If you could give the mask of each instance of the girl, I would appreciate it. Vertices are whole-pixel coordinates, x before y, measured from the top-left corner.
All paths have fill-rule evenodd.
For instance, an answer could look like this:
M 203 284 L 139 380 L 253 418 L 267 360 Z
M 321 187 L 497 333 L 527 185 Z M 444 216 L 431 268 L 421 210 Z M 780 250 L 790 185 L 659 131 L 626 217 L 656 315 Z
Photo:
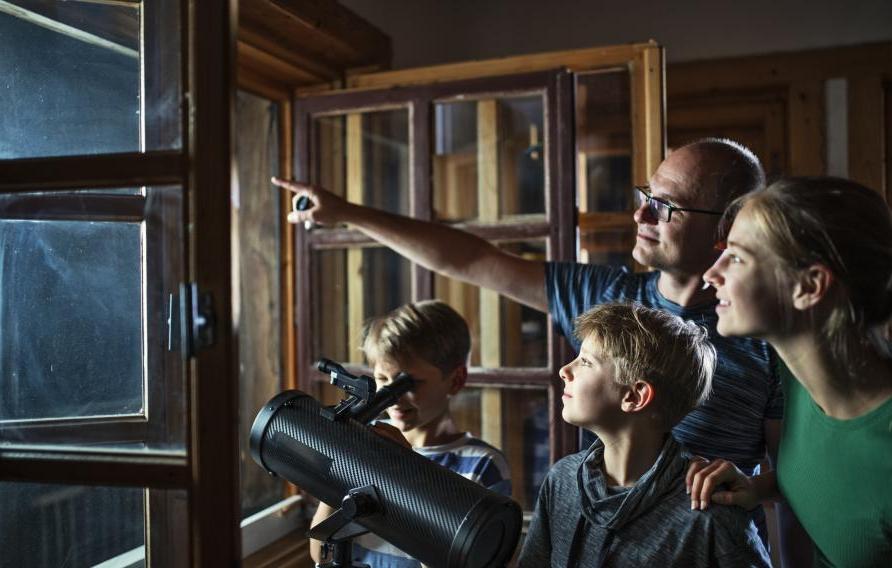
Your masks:
M 879 194 L 852 181 L 829 178 L 783 180 L 733 203 L 725 218 L 732 222 L 723 253 L 703 278 L 717 290 L 718 332 L 726 336 L 751 336 L 769 341 L 784 362 L 781 368 L 785 399 L 785 418 L 776 471 L 748 478 L 727 461 L 694 460 L 686 477 L 694 508 L 705 509 L 709 501 L 752 508 L 763 500 L 785 498 L 815 544 L 815 565 L 886 566 L 892 557 L 892 493 L 887 489 L 892 476 L 892 368 L 888 328 L 892 307 L 892 215 Z

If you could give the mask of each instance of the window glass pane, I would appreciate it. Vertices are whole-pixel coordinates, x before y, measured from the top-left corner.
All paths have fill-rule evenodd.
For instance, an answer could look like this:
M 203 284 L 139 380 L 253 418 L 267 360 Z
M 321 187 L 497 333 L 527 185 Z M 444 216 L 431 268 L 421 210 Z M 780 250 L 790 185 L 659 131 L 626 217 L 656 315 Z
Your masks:
M 434 111 L 433 201 L 436 219 L 455 221 L 478 219 L 487 222 L 514 215 L 541 214 L 545 212 L 544 141 L 544 115 L 541 95 L 525 95 L 482 100 L 436 103 Z
M 284 495 L 284 485 L 281 479 L 269 475 L 250 458 L 249 435 L 254 418 L 261 407 L 282 389 L 281 329 L 280 240 L 281 221 L 280 190 L 270 184 L 270 177 L 279 173 L 279 106 L 268 100 L 240 91 L 237 96 L 236 129 L 239 134 L 235 139 L 238 183 L 233 185 L 232 201 L 232 265 L 239 275 L 233 290 L 233 331 L 238 344 L 239 369 L 241 456 L 241 488 L 242 516 L 248 516 L 282 499 Z
M 0 200 L 0 406 L 0 444 L 103 444 L 143 449 L 184 450 L 186 424 L 183 367 L 179 343 L 179 282 L 183 282 L 181 190 L 174 187 L 121 189 L 107 195 L 71 191 L 8 195 Z
M 345 115 L 319 117 L 313 120 L 316 182 L 353 202 L 405 215 L 410 214 L 409 185 L 409 109 L 401 108 Z
M 180 147 L 179 13 L 177 3 L 149 2 L 144 9 L 140 2 L 59 2 L 47 0 L 15 0 L 0 3 L 0 106 L 0 159 L 137 151 Z
M 576 123 L 577 175 L 579 207 L 581 212 L 606 211 L 631 211 L 632 162 L 632 138 L 630 76 L 627 69 L 616 70 L 578 75 L 576 86 Z
M 580 227 L 579 256 L 581 262 L 603 265 L 612 265 L 632 267 L 634 262 L 631 254 L 635 243 L 636 227 L 631 221 L 631 213 L 612 219 L 602 219 L 588 228 Z
M 363 362 L 363 356 L 359 349 L 362 327 L 369 318 L 384 314 L 411 300 L 412 290 L 411 280 L 412 270 L 409 262 L 391 250 L 381 247 L 317 251 L 313 254 L 312 263 L 314 304 L 312 314 L 313 345 L 312 356 L 314 360 L 324 357 L 340 362 Z
M 547 392 L 545 388 L 509 389 L 473 386 L 465 388 L 451 399 L 451 412 L 460 429 L 468 431 L 503 451 L 509 463 L 511 473 L 513 497 L 526 510 L 533 510 L 538 490 L 549 468 L 549 438 Z
M 472 340 L 471 365 L 490 368 L 511 367 L 546 367 L 548 363 L 547 334 L 548 326 L 546 314 L 527 307 L 495 293 L 439 275 L 434 276 L 434 296 L 448 303 L 465 318 L 468 323 Z M 546 243 L 542 240 L 500 243 L 501 248 L 528 259 L 545 261 L 546 257 Z
M 115 567 L 146 566 L 146 546 L 152 547 L 153 566 L 188 566 L 188 511 L 185 491 L 164 491 L 130 487 L 102 487 L 0 482 L 0 566 L 11 567 L 100 566 L 106 568 Z M 146 512 L 149 506 L 155 518 L 151 522 L 151 542 L 147 542 Z
M 0 267 L 0 332 L 5 338 L 0 344 L 0 373 L 4 377 L 0 399 L 0 420 L 13 420 L 144 413 L 141 269 L 141 225 L 135 223 L 0 220 L 0 240 L 3 252 Z

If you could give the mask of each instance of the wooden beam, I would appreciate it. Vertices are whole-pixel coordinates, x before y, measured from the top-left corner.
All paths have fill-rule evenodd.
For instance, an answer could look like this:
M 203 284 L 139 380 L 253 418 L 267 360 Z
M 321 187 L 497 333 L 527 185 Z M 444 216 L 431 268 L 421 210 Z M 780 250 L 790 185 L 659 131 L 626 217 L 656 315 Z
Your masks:
M 353 76 L 348 78 L 347 84 L 349 88 L 365 89 L 428 84 L 477 78 L 525 73 L 562 68 L 567 68 L 573 71 L 582 71 L 613 66 L 627 66 L 642 50 L 654 48 L 658 44 L 652 43 L 599 47 L 577 50 L 569 50 L 476 61 Z
M 668 90 L 670 98 L 686 93 L 737 90 L 744 84 L 750 88 L 769 87 L 794 82 L 821 80 L 831 77 L 838 77 L 868 73 L 880 73 L 889 74 L 892 70 L 892 41 L 853 46 L 729 58 L 674 64 L 670 67 Z
M 100 452 L 58 451 L 42 448 L 36 449 L 0 450 L 0 480 L 34 483 L 59 483 L 87 485 L 147 487 L 165 489 L 188 489 L 191 479 L 190 469 L 185 457 L 124 452 Z
M 666 146 L 666 121 L 665 117 L 666 95 L 665 84 L 663 80 L 665 69 L 663 49 L 655 45 L 639 51 L 633 63 L 631 77 L 633 145 L 633 184 L 645 184 L 664 158 Z
M 188 447 L 191 482 L 189 494 L 190 564 L 194 566 L 235 566 L 241 561 L 239 521 L 241 517 L 239 489 L 238 375 L 232 334 L 231 207 L 229 200 L 234 152 L 232 119 L 235 107 L 235 28 L 237 21 L 237 1 L 190 0 L 184 37 L 188 43 L 183 52 L 188 68 L 185 86 L 189 96 L 189 121 L 184 137 L 189 163 L 186 212 L 188 265 L 187 277 L 214 300 L 216 334 L 213 344 L 196 351 L 188 366 Z
M 267 77 L 267 81 L 281 84 L 281 88 L 287 91 L 289 87 L 319 83 L 322 78 L 317 74 L 297 65 L 292 61 L 288 61 L 241 40 L 237 44 L 237 50 L 239 73 L 249 70 L 258 75 Z
M 182 153 L 178 151 L 164 151 L 162 152 L 110 154 L 99 155 L 25 159 L 0 161 L 0 193 L 6 193 L 110 187 L 133 187 L 181 183 L 185 165 Z

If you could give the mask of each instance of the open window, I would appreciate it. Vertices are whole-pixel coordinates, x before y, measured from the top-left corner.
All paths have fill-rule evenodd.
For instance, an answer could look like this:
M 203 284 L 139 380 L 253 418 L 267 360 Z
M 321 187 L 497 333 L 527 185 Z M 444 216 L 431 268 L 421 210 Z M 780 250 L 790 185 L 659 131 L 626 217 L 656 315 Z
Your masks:
M 479 235 L 516 254 L 532 259 L 628 262 L 633 236 L 631 185 L 645 182 L 663 156 L 663 123 L 662 50 L 654 44 L 555 53 L 352 76 L 347 89 L 301 94 L 295 100 L 295 176 L 321 185 L 354 202 L 417 218 L 449 223 Z M 529 510 L 550 463 L 577 448 L 577 431 L 562 422 L 558 368 L 570 358 L 569 348 L 554 332 L 545 315 L 490 292 L 435 275 L 352 230 L 342 227 L 296 231 L 297 361 L 301 387 L 331 403 L 340 393 L 330 391 L 324 376 L 312 370 L 312 362 L 322 356 L 361 366 L 360 331 L 364 321 L 406 302 L 435 297 L 448 302 L 468 320 L 473 340 L 469 386 L 452 401 L 459 425 L 503 450 L 509 459 L 515 499 Z
M 219 188 L 230 186 L 231 13 L 220 2 L 170 1 L 56 2 L 45 0 L 0 1 L 0 68 L 3 78 L 0 126 L 0 474 L 0 555 L 8 565 L 227 565 L 238 560 L 235 457 L 234 395 L 229 353 L 228 313 L 230 288 L 228 258 L 218 259 L 220 249 L 228 251 L 228 210 L 218 205 Z

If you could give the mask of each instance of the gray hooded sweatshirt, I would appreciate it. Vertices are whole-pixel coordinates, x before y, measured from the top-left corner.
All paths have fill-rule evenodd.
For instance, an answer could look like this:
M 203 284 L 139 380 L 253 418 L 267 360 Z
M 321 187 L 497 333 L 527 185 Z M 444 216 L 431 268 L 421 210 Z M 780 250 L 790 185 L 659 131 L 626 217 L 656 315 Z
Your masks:
M 702 567 L 769 567 L 770 561 L 749 514 L 739 507 L 712 505 L 705 511 L 692 511 L 684 482 L 689 456 L 670 435 L 655 463 L 631 488 L 608 487 L 602 469 L 604 446 L 599 439 L 587 450 L 564 458 L 553 466 L 540 490 L 532 522 L 519 559 L 519 568 L 583 568 L 611 566 Z

